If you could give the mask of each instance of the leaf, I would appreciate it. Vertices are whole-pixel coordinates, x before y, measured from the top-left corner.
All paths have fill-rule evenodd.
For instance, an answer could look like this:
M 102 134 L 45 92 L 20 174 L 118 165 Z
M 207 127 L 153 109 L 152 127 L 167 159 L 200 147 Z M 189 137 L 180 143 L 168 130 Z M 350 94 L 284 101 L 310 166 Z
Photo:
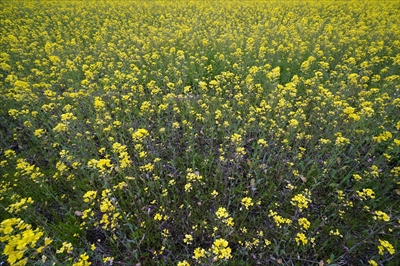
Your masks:
M 253 190 L 255 190 L 255 179 L 254 178 L 250 180 L 250 185 Z

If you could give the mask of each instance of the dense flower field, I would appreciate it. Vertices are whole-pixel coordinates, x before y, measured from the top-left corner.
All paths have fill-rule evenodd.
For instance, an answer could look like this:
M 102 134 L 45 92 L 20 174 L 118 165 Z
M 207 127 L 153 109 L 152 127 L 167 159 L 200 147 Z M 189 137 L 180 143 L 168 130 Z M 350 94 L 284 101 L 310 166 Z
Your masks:
M 400 1 L 394 1 L 102 1 L 1 1 L 0 26 L 0 237 L 0 265 L 331 265 L 398 265 L 400 258 Z

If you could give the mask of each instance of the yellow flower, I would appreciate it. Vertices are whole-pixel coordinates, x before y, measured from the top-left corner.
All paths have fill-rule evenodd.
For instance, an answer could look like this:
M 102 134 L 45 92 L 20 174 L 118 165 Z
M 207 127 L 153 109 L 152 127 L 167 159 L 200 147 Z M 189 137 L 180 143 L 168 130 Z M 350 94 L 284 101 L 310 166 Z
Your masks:
M 162 215 L 158 213 L 156 213 L 154 217 L 154 221 L 155 220 L 161 221 L 162 219 Z
M 343 236 L 338 229 L 334 230 L 336 231 L 330 230 L 329 235 L 338 236 L 343 237 Z
M 395 254 L 395 250 L 394 248 L 388 241 L 379 239 L 380 245 L 378 246 L 379 252 L 380 255 L 384 255 L 384 250 L 386 249 L 391 255 Z
M 236 149 L 236 153 L 239 155 L 245 155 L 246 153 L 245 148 L 243 147 L 237 147 Z
M 103 257 L 103 262 L 109 265 L 112 265 L 112 263 L 114 259 L 113 257 L 105 257 L 104 259 Z
M 240 134 L 235 133 L 235 135 L 234 133 L 231 137 L 231 141 L 236 144 L 239 144 L 242 140 L 242 138 Z
M 28 205 L 26 204 L 33 204 L 34 202 L 31 197 L 27 197 L 29 198 L 23 198 L 19 201 L 13 204 L 10 204 L 6 209 L 8 212 L 13 213 L 17 213 L 23 210 L 27 209 Z
M 378 266 L 378 264 L 373 260 L 369 260 L 368 263 L 372 266 Z
M 101 111 L 105 109 L 105 102 L 103 101 L 102 100 L 100 97 L 95 97 L 94 103 L 94 107 L 96 111 Z
M 88 261 L 89 257 L 86 253 L 86 252 L 82 254 L 81 253 L 79 260 L 71 266 L 87 266 L 91 265 L 91 262 Z
M 106 212 L 110 212 L 114 210 L 115 210 L 115 206 L 113 204 L 110 199 L 106 198 L 103 198 L 100 204 L 100 211 L 104 213 Z
M 395 145 L 400 147 L 400 139 L 394 139 L 393 141 Z
M 55 252 L 58 253 L 62 253 L 66 252 L 67 253 L 71 253 L 73 249 L 73 248 L 72 244 L 67 242 L 63 242 L 62 245 L 62 247 Z
M 306 236 L 304 235 L 306 234 L 301 233 L 297 233 L 296 238 L 295 236 L 295 240 L 298 246 L 301 242 L 302 245 L 306 245 L 308 242 L 308 240 Z
M 386 212 L 378 211 L 373 212 L 375 213 L 374 219 L 382 220 L 388 222 L 390 221 L 390 216 L 385 213 Z
M 189 181 L 193 182 L 202 180 L 204 178 L 197 172 L 193 173 L 192 171 L 191 173 L 191 169 L 188 169 L 188 172 L 186 177 L 188 181 Z
M 355 108 L 351 107 L 346 107 L 343 111 L 344 113 L 349 115 L 350 114 L 354 113 L 355 112 Z
M 53 131 L 56 132 L 63 132 L 68 130 L 68 126 L 67 125 L 63 123 L 59 123 L 56 127 L 53 128 Z
M 192 190 L 192 186 L 191 183 L 187 183 L 187 185 L 186 183 L 184 188 L 186 192 L 190 192 Z
M 379 143 L 384 141 L 388 141 L 387 140 L 392 138 L 392 134 L 388 131 L 383 131 L 385 132 L 382 132 L 379 136 L 373 137 L 373 140 Z
M 61 114 L 61 121 L 66 122 L 70 120 L 77 120 L 77 117 L 72 114 L 74 113 L 72 113 L 68 112 L 70 113 Z
M 310 195 L 311 195 L 307 188 L 303 193 L 301 193 L 296 195 L 292 198 L 291 203 L 293 206 L 297 206 L 299 209 L 301 211 L 308 208 L 308 204 L 311 203 Z
M 16 156 L 16 152 L 13 150 L 7 150 L 3 152 L 5 153 L 4 154 L 7 159 L 8 157 L 8 159 Z
M 215 190 L 212 190 L 214 191 L 210 194 L 213 196 L 214 199 L 217 195 L 218 196 L 219 193 Z
M 357 195 L 359 196 L 361 200 L 366 200 L 367 198 L 368 197 L 372 199 L 376 198 L 375 197 L 375 193 L 372 189 L 366 188 L 368 189 L 364 189 L 361 191 L 356 191 Z
M 289 120 L 289 123 L 291 127 L 296 128 L 299 124 L 299 123 L 296 119 L 293 119 Z
M 289 225 L 293 222 L 288 218 L 283 218 L 283 217 L 279 215 L 275 212 L 271 210 L 270 209 L 268 216 L 273 218 L 276 225 L 276 227 L 277 225 L 280 229 L 283 224 L 285 224 Z
M 88 203 L 93 201 L 96 197 L 97 193 L 97 191 L 88 191 L 84 194 L 83 199 L 84 197 L 84 202 Z
M 190 266 L 190 264 L 185 260 L 181 262 L 179 262 L 178 261 L 177 266 Z
M 42 129 L 38 129 L 34 131 L 34 135 L 39 138 L 43 136 L 45 134 L 46 130 Z
M 149 132 L 145 129 L 141 128 L 137 130 L 132 134 L 133 141 L 134 140 L 138 142 L 142 142 L 145 137 L 149 136 Z
M 183 241 L 185 242 L 183 243 L 190 244 L 188 245 L 192 244 L 193 239 L 192 235 L 188 234 L 185 234 L 185 237 Z
M 147 164 L 139 167 L 140 170 L 145 172 L 149 172 L 153 171 L 154 167 L 154 165 L 150 163 Z
M 347 138 L 341 136 L 337 136 L 336 141 L 335 140 L 336 145 L 339 145 L 350 144 L 350 140 Z
M 220 219 L 227 218 L 229 215 L 226 209 L 222 207 L 221 207 L 217 210 L 216 215 L 218 219 Z
M 229 226 L 233 227 L 234 226 L 234 222 L 232 217 L 227 218 L 229 219 L 224 219 L 223 222 L 226 223 L 227 226 Z
M 232 248 L 228 247 L 228 241 L 227 241 L 224 239 L 220 238 L 215 240 L 212 246 L 212 249 L 213 253 L 221 259 L 227 259 L 232 258 L 231 253 L 231 249 Z
M 298 224 L 304 228 L 306 230 L 308 230 L 310 226 L 310 222 L 306 219 L 308 218 L 301 218 L 298 220 Z
M 263 139 L 259 139 L 257 142 L 257 144 L 263 147 L 268 147 L 268 146 L 267 142 Z
M 248 208 L 254 205 L 254 203 L 253 203 L 251 198 L 250 197 L 246 197 L 242 199 L 241 203 L 245 206 L 246 210 L 250 209 Z
M 194 250 L 194 254 L 193 258 L 197 260 L 206 256 L 206 251 L 202 248 L 198 247 Z
M 322 144 L 326 144 L 332 142 L 328 139 L 319 138 L 321 139 L 319 140 Z

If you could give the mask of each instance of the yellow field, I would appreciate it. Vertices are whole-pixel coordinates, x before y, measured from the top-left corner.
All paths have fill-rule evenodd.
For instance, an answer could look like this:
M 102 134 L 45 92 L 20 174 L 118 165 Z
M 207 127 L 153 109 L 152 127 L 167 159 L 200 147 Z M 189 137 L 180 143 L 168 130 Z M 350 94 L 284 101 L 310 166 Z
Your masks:
M 0 265 L 362 265 L 398 265 L 400 243 L 400 1 L 10 1 L 0 2 L 0 184 Z

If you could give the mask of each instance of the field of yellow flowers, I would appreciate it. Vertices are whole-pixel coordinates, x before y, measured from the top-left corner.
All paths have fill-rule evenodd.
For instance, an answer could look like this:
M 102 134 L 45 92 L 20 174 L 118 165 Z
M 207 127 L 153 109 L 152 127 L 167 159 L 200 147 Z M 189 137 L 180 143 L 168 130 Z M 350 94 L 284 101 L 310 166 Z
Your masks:
M 323 265 L 399 265 L 400 255 L 400 1 L 67 1 L 9 1 L 0 3 L 0 265 Z

